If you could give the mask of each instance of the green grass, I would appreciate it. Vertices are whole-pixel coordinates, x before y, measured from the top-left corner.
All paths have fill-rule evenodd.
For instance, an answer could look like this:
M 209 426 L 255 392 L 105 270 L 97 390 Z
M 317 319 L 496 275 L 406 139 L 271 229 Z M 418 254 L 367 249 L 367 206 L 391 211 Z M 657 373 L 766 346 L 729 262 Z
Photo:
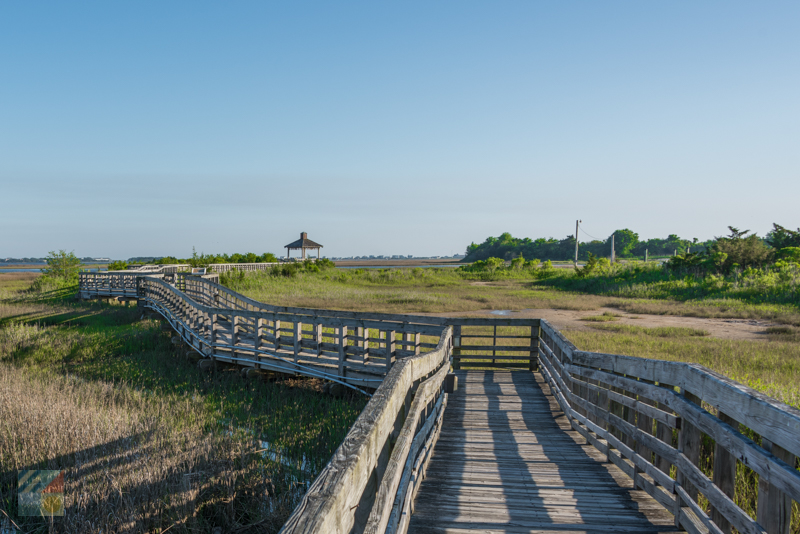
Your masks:
M 559 309 L 589 311 L 610 306 L 629 313 L 717 318 L 758 319 L 800 326 L 800 307 L 799 303 L 761 302 L 720 294 L 687 298 L 679 293 L 638 291 L 636 280 L 618 280 L 617 287 L 632 287 L 631 291 L 611 290 L 612 286 L 598 282 L 586 285 L 586 280 L 575 279 L 570 269 L 557 269 L 552 278 L 538 279 L 525 270 L 516 278 L 509 278 L 497 273 L 487 273 L 485 278 L 475 277 L 476 273 L 460 273 L 453 269 L 334 269 L 317 273 L 302 273 L 292 278 L 272 276 L 268 273 L 251 273 L 239 278 L 224 281 L 228 287 L 262 302 L 288 306 L 398 313 L 440 313 L 485 310 Z
M 601 315 L 583 317 L 579 320 L 589 322 L 602 322 L 617 321 L 621 315 L 611 312 L 605 312 Z
M 677 276 L 658 264 L 634 262 L 627 265 L 615 265 L 608 271 L 599 271 L 582 278 L 578 276 L 571 270 L 560 270 L 556 275 L 540 281 L 539 285 L 570 291 L 621 298 L 628 302 L 621 307 L 640 313 L 682 314 L 686 312 L 702 317 L 762 318 L 800 325 L 800 266 L 789 264 L 758 269 L 748 269 L 725 276 L 708 275 L 704 277 L 686 276 Z
M 642 327 L 633 325 L 619 324 L 598 324 L 590 326 L 594 329 L 624 334 L 642 334 L 646 336 L 652 336 L 666 338 L 699 337 L 711 335 L 706 330 L 683 327 Z

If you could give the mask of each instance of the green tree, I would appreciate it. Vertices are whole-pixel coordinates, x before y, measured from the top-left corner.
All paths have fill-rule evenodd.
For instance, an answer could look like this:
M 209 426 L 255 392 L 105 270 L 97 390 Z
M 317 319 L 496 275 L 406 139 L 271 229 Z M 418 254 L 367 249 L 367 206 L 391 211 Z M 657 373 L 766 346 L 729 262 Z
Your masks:
M 46 259 L 47 267 L 40 269 L 44 276 L 51 278 L 57 278 L 67 280 L 77 277 L 81 264 L 81 260 L 75 256 L 74 252 L 67 252 L 62 249 L 57 252 L 51 250 Z
M 800 228 L 796 231 L 792 231 L 773 222 L 773 228 L 767 235 L 766 240 L 769 245 L 776 249 L 782 249 L 788 247 L 800 247 Z
M 616 251 L 616 255 L 621 256 L 631 256 L 633 250 L 639 242 L 639 235 L 636 233 L 628 229 L 620 229 L 622 230 L 617 230 L 613 233 Z M 610 246 L 611 237 L 608 238 L 608 245 Z
M 730 235 L 726 237 L 719 237 L 712 249 L 712 253 L 723 253 L 728 255 L 721 267 L 724 271 L 729 272 L 736 265 L 742 268 L 751 267 L 760 267 L 771 259 L 773 252 L 755 233 L 748 236 L 749 230 L 742 231 L 737 228 L 729 226 Z

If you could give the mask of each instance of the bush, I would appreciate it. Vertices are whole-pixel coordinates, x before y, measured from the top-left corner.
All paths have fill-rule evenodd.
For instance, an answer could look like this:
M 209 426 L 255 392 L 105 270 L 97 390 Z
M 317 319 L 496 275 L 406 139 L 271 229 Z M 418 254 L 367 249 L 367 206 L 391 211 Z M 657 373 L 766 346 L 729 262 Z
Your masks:
M 67 280 L 77 280 L 77 276 L 81 265 L 81 260 L 75 256 L 74 252 L 67 252 L 63 249 L 57 252 L 50 251 L 46 259 L 47 267 L 41 269 L 43 276 L 49 278 Z
M 114 271 L 125 270 L 129 267 L 128 266 L 127 262 L 125 262 L 120 260 L 116 261 L 115 261 L 108 264 L 108 270 L 110 271 Z

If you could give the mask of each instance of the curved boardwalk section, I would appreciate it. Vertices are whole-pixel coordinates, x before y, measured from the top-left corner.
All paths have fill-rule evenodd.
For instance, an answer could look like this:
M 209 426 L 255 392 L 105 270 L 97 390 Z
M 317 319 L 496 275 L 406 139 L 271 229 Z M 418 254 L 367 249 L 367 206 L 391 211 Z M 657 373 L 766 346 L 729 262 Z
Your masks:
M 424 481 L 417 496 L 409 527 L 411 533 L 426 534 L 482 532 L 515 533 L 544 532 L 654 532 L 674 531 L 674 517 L 644 491 L 631 489 L 631 480 L 574 430 L 558 406 L 547 385 L 534 373 L 499 371 L 459 371 L 457 391 L 449 396 L 443 427 Z

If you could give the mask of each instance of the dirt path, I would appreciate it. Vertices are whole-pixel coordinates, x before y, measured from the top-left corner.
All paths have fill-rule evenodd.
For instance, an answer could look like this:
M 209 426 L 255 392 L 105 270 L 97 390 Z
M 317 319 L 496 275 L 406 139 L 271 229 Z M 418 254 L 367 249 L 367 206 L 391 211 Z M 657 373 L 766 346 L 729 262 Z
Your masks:
M 519 311 L 503 311 L 491 310 L 431 315 L 444 316 L 452 316 L 479 317 L 484 316 L 518 318 L 543 318 L 559 329 L 591 330 L 591 324 L 625 324 L 646 327 L 685 327 L 708 331 L 712 337 L 736 340 L 768 340 L 765 329 L 777 323 L 743 319 L 726 319 L 686 317 L 663 315 L 630 314 L 613 308 L 601 308 L 590 311 L 582 311 L 551 309 L 527 309 Z M 601 315 L 605 312 L 613 313 L 620 316 L 616 321 L 604 323 L 596 323 L 580 320 L 586 317 Z

